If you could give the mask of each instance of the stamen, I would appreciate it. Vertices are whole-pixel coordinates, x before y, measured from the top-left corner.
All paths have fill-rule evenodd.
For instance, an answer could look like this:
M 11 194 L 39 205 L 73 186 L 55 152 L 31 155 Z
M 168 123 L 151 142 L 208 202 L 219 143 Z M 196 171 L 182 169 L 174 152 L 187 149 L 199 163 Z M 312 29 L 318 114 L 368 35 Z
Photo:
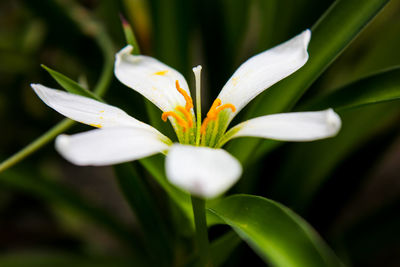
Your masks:
M 164 112 L 161 117 L 164 122 L 166 122 L 167 118 L 170 116 L 171 116 L 176 119 L 177 123 L 182 127 L 185 132 L 188 126 L 188 123 L 177 114 L 175 112 L 169 111 L 168 112 Z
M 180 87 L 179 82 L 177 79 L 175 83 L 177 91 L 184 97 L 186 103 L 185 107 L 179 106 L 176 107 L 177 110 L 183 113 L 185 119 L 184 119 L 175 112 L 171 111 L 165 112 L 162 115 L 162 121 L 166 121 L 169 116 L 171 116 L 176 119 L 177 123 L 181 126 L 183 127 L 183 131 L 185 131 L 193 126 L 193 122 L 192 115 L 190 111 L 193 107 L 193 102 L 191 98 L 185 90 Z M 158 75 L 162 75 L 166 73 L 159 72 Z
M 204 120 L 201 126 L 201 127 L 200 131 L 202 135 L 204 135 L 206 131 L 207 126 L 209 122 L 211 119 L 207 116 Z
M 176 80 L 175 84 L 178 91 L 184 98 L 186 102 L 185 109 L 188 111 L 190 111 L 191 108 L 193 108 L 193 103 L 192 99 L 187 93 L 187 92 L 180 87 L 179 82 L 180 81 Z
M 230 108 L 233 113 L 234 111 L 235 113 L 236 109 L 234 105 L 229 103 L 230 104 L 225 104 L 221 106 L 219 106 L 216 110 L 216 112 L 217 114 L 224 109 Z
M 212 120 L 216 120 L 218 117 L 218 115 L 222 110 L 227 109 L 231 109 L 232 112 L 235 112 L 236 110 L 235 106 L 232 104 L 228 103 L 221 106 L 221 100 L 217 98 L 214 102 L 209 111 L 207 114 L 206 120 L 205 118 L 201 127 L 201 134 L 205 134 L 208 123 Z
M 221 100 L 217 98 L 213 103 L 208 113 L 207 112 L 207 117 L 210 117 L 210 119 L 215 119 L 215 114 L 217 107 L 221 105 Z
M 185 108 L 181 106 L 177 106 L 178 111 L 182 112 L 184 115 L 186 119 L 186 120 L 188 123 L 189 128 L 193 126 L 193 123 L 191 113 L 185 109 Z

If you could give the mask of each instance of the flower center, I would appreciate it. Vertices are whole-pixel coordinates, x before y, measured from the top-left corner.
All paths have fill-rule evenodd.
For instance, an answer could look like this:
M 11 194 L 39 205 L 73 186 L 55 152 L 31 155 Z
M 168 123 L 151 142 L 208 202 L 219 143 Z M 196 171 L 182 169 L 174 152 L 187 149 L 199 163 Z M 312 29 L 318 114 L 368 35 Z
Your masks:
M 178 125 L 182 127 L 183 132 L 187 133 L 188 129 L 192 129 L 194 126 L 194 119 L 191 110 L 194 107 L 192 98 L 188 94 L 185 90 L 180 87 L 178 79 L 177 81 L 176 79 L 175 86 L 177 90 L 184 98 L 186 103 L 184 107 L 180 105 L 176 106 L 175 111 L 171 111 L 163 112 L 161 117 L 163 121 L 167 121 L 168 117 L 173 117 Z M 229 109 L 233 112 L 237 111 L 234 105 L 229 103 L 223 105 L 221 100 L 218 97 L 213 103 L 204 120 L 202 124 L 200 124 L 201 120 L 200 112 L 198 109 L 198 123 L 196 127 L 198 133 L 195 141 L 196 145 L 199 145 L 199 140 L 200 134 L 202 137 L 202 145 L 207 145 L 209 142 L 204 140 L 207 130 L 208 125 L 209 127 L 210 122 L 215 121 L 217 124 L 220 112 L 226 109 Z M 211 140 L 215 140 L 215 138 L 218 133 L 218 129 L 213 129 L 215 130 L 211 130 Z M 196 103 L 200 106 L 200 100 Z M 200 78 L 196 76 L 196 79 Z M 214 128 L 216 128 L 215 125 L 214 123 Z M 177 133 L 179 138 L 178 131 Z

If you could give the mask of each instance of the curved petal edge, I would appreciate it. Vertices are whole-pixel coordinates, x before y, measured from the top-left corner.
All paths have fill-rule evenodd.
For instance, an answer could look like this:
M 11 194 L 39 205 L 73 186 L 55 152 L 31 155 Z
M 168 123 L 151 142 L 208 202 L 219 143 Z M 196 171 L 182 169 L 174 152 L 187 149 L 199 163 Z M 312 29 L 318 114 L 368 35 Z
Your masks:
M 308 28 L 300 34 L 289 40 L 279 45 L 252 57 L 242 64 L 235 72 L 222 89 L 218 97 L 222 102 L 222 104 L 232 104 L 236 107 L 236 111 L 231 114 L 230 120 L 248 103 L 259 94 L 274 84 L 292 74 L 304 65 L 307 61 L 309 56 L 307 49 L 311 36 L 311 32 Z
M 222 149 L 215 149 L 207 147 L 199 147 L 186 145 L 174 144 L 168 153 L 166 159 L 166 171 L 168 180 L 174 185 L 187 191 L 196 196 L 204 198 L 214 198 L 226 191 L 237 182 L 242 172 L 242 168 L 238 160 Z
M 338 133 L 341 127 L 341 120 L 338 114 L 333 111 L 333 109 L 327 109 L 327 110 L 311 112 L 301 112 L 283 113 L 264 116 L 248 120 L 237 125 L 230 130 L 231 134 L 227 133 L 230 139 L 240 137 L 257 137 L 285 141 L 310 141 L 333 137 Z
M 55 145 L 58 152 L 65 158 L 72 163 L 78 165 L 86 165 L 99 166 L 116 164 L 135 160 L 166 151 L 170 146 L 162 141 L 158 135 L 148 130 L 128 127 L 114 127 L 116 128 L 98 129 L 72 135 L 59 135 L 56 139 Z

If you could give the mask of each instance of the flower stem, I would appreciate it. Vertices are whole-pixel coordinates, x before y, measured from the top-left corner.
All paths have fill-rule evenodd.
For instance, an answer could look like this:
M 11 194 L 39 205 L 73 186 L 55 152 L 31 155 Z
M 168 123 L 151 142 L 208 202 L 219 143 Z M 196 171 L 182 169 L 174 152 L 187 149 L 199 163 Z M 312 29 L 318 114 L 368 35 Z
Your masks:
M 207 226 L 206 220 L 205 205 L 205 200 L 192 195 L 191 199 L 192 203 L 194 217 L 195 223 L 196 233 L 195 235 L 197 248 L 199 256 L 199 261 L 197 266 L 211 266 L 210 260 L 209 249 L 209 244 Z
M 37 150 L 52 140 L 58 135 L 67 129 L 75 123 L 69 119 L 64 119 L 44 134 L 31 143 L 23 149 L 6 160 L 0 163 L 0 173 L 7 169 L 16 164 Z

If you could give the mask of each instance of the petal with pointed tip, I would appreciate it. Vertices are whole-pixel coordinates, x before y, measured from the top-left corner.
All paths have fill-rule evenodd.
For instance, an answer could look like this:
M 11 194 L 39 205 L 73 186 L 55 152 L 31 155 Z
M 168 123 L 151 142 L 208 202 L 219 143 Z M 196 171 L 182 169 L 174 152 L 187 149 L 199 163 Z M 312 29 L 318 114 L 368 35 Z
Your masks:
M 152 102 L 164 112 L 172 111 L 179 105 L 184 107 L 186 103 L 184 98 L 177 90 L 175 84 L 176 80 L 178 80 L 181 88 L 185 90 L 190 97 L 190 92 L 186 80 L 179 72 L 163 63 L 149 56 L 137 55 L 131 55 L 132 46 L 128 45 L 116 54 L 116 58 L 114 72 L 119 81 L 141 94 Z
M 277 46 L 252 57 L 242 64 L 235 72 L 222 89 L 218 97 L 222 102 L 222 104 L 232 104 L 236 107 L 236 111 L 231 113 L 230 120 L 249 102 L 259 94 L 274 84 L 296 71 L 306 63 L 308 59 L 307 47 L 311 37 L 311 31 L 307 30 L 293 38 Z
M 310 141 L 322 139 L 334 136 L 337 134 L 341 127 L 341 121 L 339 116 L 331 108 L 326 110 L 311 112 L 301 112 L 283 113 L 264 116 L 248 120 L 237 125 L 229 131 L 234 134 L 229 139 L 248 136 L 249 137 L 258 137 L 286 141 Z
M 207 147 L 199 147 L 186 145 L 174 144 L 168 153 L 166 159 L 166 171 L 168 180 L 173 184 L 189 192 L 194 195 L 205 198 L 213 198 L 227 191 L 239 178 L 242 172 L 241 164 L 232 156 L 223 149 L 215 149 Z
M 115 164 L 134 160 L 146 157 L 167 150 L 169 146 L 159 138 L 159 136 L 148 130 L 129 127 L 113 127 L 115 128 L 97 129 L 73 135 L 61 135 L 56 138 L 56 148 L 61 155 L 69 161 L 77 165 L 88 165 L 99 166 Z
M 31 84 L 31 86 L 42 101 L 55 110 L 63 115 L 76 121 L 100 128 L 114 127 L 119 126 L 129 126 L 147 129 L 154 128 L 130 116 L 120 109 L 111 105 L 106 104 L 93 99 L 55 89 L 49 88 L 40 84 Z

